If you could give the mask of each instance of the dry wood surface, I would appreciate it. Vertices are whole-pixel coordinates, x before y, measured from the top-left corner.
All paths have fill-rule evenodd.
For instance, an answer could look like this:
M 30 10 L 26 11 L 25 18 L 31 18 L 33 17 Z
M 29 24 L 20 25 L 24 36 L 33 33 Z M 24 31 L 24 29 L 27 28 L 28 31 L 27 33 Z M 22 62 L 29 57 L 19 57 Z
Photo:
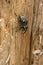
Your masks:
M 0 65 L 43 65 L 43 0 L 0 0 Z M 21 15 L 22 13 L 25 17 L 26 15 L 26 17 L 28 21 L 28 28 L 25 34 L 24 31 L 25 30 L 20 29 L 22 30 L 18 30 L 20 26 L 19 27 L 19 23 L 18 19 L 19 15 Z

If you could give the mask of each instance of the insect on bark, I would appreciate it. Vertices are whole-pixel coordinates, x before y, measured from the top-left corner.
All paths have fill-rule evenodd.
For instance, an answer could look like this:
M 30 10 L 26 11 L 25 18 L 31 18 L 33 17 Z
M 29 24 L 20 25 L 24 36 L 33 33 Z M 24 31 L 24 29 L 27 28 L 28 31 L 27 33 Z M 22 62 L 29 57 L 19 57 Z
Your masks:
M 21 25 L 21 27 L 20 28 L 24 30 L 24 34 L 27 30 L 28 28 L 28 22 L 25 16 L 23 15 L 19 15 L 19 21 Z

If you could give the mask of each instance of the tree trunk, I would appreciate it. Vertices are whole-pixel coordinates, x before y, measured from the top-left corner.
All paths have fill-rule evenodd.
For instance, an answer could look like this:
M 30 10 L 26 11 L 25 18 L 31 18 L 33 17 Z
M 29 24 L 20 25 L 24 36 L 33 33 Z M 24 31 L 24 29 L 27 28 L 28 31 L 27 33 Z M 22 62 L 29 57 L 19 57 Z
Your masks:
M 43 65 L 43 1 L 41 0 L 0 0 L 0 65 Z M 18 19 L 19 15 L 23 15 L 27 17 L 26 18 L 28 21 L 28 28 L 26 32 L 24 34 L 24 30 L 20 29 L 20 24 Z

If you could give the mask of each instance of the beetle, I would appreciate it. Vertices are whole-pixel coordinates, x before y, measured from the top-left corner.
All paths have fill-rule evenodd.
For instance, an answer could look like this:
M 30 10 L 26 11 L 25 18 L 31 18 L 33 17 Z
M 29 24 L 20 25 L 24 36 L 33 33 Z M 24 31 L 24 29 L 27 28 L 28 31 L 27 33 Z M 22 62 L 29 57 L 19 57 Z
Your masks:
M 24 32 L 26 32 L 28 28 L 28 22 L 25 16 L 23 15 L 19 15 L 19 21 L 21 24 L 21 28 L 23 28 Z

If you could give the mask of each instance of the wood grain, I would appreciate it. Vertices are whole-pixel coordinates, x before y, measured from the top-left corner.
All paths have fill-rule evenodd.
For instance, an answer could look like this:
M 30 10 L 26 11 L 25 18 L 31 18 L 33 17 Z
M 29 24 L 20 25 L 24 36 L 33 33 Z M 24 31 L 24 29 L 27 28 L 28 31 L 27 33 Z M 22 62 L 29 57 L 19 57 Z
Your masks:
M 40 57 L 40 55 L 37 56 L 37 54 L 35 55 L 32 53 L 37 50 L 41 50 L 41 52 L 43 52 L 43 48 L 42 50 L 43 46 L 43 1 L 41 0 L 0 0 L 0 65 L 43 65 L 43 57 L 42 59 L 43 55 L 43 53 Z M 19 23 L 18 18 L 20 14 L 21 14 L 25 15 L 28 21 L 28 29 L 25 34 L 24 32 L 23 34 L 24 31 L 22 29 L 17 31 L 18 28 L 19 30 L 20 25 L 19 27 Z

